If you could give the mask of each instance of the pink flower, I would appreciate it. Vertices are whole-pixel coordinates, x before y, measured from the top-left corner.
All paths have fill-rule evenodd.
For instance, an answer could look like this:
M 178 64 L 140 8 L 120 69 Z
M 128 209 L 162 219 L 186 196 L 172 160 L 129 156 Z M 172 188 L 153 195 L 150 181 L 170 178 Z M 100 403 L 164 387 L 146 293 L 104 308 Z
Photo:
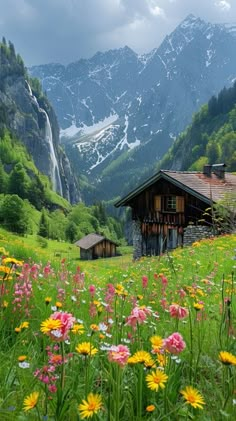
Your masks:
M 173 354 L 178 354 L 184 350 L 186 346 L 182 336 L 177 332 L 174 333 L 164 340 L 164 348 L 169 352 Z
M 144 307 L 137 307 L 137 306 L 133 308 L 133 309 L 130 316 L 128 316 L 127 320 L 126 325 L 129 325 L 135 328 L 137 324 L 143 324 L 147 317 L 150 313 L 150 310 L 147 308 L 143 306 Z
M 52 270 L 50 266 L 50 262 L 46 263 L 48 264 L 43 268 L 43 274 L 46 279 L 52 272 Z
M 89 288 L 89 292 L 92 298 L 93 297 L 94 297 L 96 290 L 96 289 L 95 285 L 90 285 Z
M 166 287 L 168 283 L 168 281 L 166 277 L 162 275 L 161 278 L 161 280 L 163 287 Z
M 89 314 L 91 318 L 95 317 L 97 314 L 97 308 L 96 306 L 92 301 L 89 306 Z
M 62 324 L 62 325 L 59 330 L 61 334 L 61 335 L 59 338 L 60 341 L 66 340 L 68 338 L 68 334 L 74 323 L 76 319 L 73 317 L 71 313 L 63 312 L 55 312 L 49 317 L 54 320 L 59 320 Z
M 165 310 L 167 307 L 167 302 L 166 298 L 162 298 L 160 301 L 160 303 L 161 307 Z
M 52 384 L 48 386 L 49 391 L 52 393 L 56 393 L 57 389 L 56 385 L 54 384 Z
M 189 310 L 184 307 L 182 307 L 177 304 L 171 304 L 169 308 L 169 312 L 171 316 L 172 317 L 178 319 L 182 319 L 188 316 L 189 312 L 187 311 Z
M 142 279 L 142 286 L 143 288 L 147 288 L 148 284 L 148 277 L 147 276 L 143 276 Z
M 130 355 L 130 352 L 128 347 L 124 345 L 120 344 L 121 345 L 113 346 L 112 347 L 108 354 L 108 358 L 110 362 L 115 362 L 121 366 L 122 367 L 124 367 Z
M 186 295 L 186 293 L 182 288 L 178 291 L 180 298 L 184 298 Z

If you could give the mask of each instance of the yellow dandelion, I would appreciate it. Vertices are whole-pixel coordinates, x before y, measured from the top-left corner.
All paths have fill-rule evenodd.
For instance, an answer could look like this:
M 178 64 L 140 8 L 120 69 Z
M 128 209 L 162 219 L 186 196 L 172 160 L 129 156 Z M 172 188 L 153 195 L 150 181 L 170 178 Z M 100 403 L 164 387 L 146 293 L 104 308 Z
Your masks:
M 72 330 L 71 328 L 71 332 L 74 334 L 76 334 L 80 335 L 84 333 L 85 329 L 84 330 L 84 325 L 82 324 L 74 324 Z
M 34 392 L 32 393 L 24 399 L 24 401 L 23 406 L 24 404 L 23 410 L 26 411 L 33 409 L 36 405 L 37 405 L 39 396 L 39 392 Z
M 0 272 L 2 272 L 6 274 L 9 274 L 11 272 L 11 268 L 10 268 L 6 266 L 0 265 Z
M 152 390 L 157 392 L 159 388 L 163 389 L 168 378 L 168 377 L 162 370 L 158 369 L 157 370 L 152 372 L 146 376 L 146 379 L 148 388 Z
M 17 327 L 13 330 L 15 330 L 15 333 L 20 333 L 21 332 L 21 328 L 19 327 Z
M 62 322 L 59 320 L 54 319 L 50 318 L 41 323 L 41 327 L 40 328 L 41 332 L 42 332 L 47 335 L 50 334 L 51 331 L 60 329 L 62 326 Z
M 27 329 L 29 326 L 29 322 L 25 321 L 26 322 L 22 322 L 20 325 L 20 328 L 23 329 Z
M 98 413 L 98 412 L 102 407 L 102 398 L 99 394 L 95 394 L 91 393 L 87 396 L 87 402 L 86 400 L 82 400 L 82 402 L 78 407 L 81 419 L 90 418 L 88 417 L 93 417 L 93 415 Z
M 159 336 L 155 335 L 150 338 L 150 341 L 152 345 L 153 351 L 156 353 L 163 347 L 164 343 L 163 339 Z
M 93 346 L 90 342 L 84 342 L 80 344 L 75 348 L 78 353 L 85 356 L 91 356 L 95 355 L 98 351 L 98 349 Z
M 169 358 L 165 355 L 160 353 L 158 353 L 157 357 L 157 361 L 159 365 L 159 366 L 163 367 L 166 366 L 168 359 Z
M 9 304 L 5 299 L 2 304 L 2 308 L 7 308 Z
M 62 303 L 58 301 L 55 303 L 55 306 L 58 308 L 56 309 L 62 308 Z
M 45 300 L 44 300 L 46 305 L 47 305 L 51 302 L 52 298 L 50 297 L 46 297 Z
M 146 351 L 140 350 L 142 351 L 137 351 L 133 356 L 129 357 L 128 362 L 130 364 L 136 364 L 140 363 L 145 365 L 146 368 L 150 368 L 155 366 L 155 362 L 152 358 L 150 354 Z
M 204 305 L 200 303 L 194 303 L 194 305 L 193 306 L 196 311 L 199 311 L 203 309 L 204 307 Z
M 27 356 L 26 355 L 22 355 L 18 357 L 18 361 L 21 362 L 25 361 L 27 358 Z
M 147 413 L 148 412 L 152 412 L 156 409 L 155 405 L 151 404 L 152 405 L 148 405 L 146 408 Z
M 14 264 L 20 266 L 24 265 L 23 264 L 23 261 L 20 261 L 14 258 L 8 257 L 2 260 L 3 265 L 4 264 L 9 264 L 7 263 Z
M 219 354 L 219 358 L 221 362 L 225 365 L 236 365 L 236 356 L 229 352 L 225 351 L 221 351 Z
M 93 303 L 95 305 L 98 307 L 101 305 L 100 301 L 96 300 L 94 300 Z
M 91 324 L 90 327 L 91 330 L 95 332 L 95 331 L 99 331 L 99 326 L 96 324 Z
M 126 292 L 124 288 L 121 284 L 117 284 L 115 288 L 115 292 L 117 295 L 121 295 L 125 296 L 128 295 L 127 290 Z
M 199 391 L 191 386 L 186 386 L 186 388 L 180 392 L 183 396 L 186 402 L 185 403 L 190 405 L 195 408 L 203 409 L 203 406 L 205 403 L 203 398 Z

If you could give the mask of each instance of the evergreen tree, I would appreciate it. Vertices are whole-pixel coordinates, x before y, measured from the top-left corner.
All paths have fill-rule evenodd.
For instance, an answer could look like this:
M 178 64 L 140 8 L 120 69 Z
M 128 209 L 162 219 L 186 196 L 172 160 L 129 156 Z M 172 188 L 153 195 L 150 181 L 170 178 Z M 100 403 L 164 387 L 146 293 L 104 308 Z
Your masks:
M 69 221 L 69 222 L 65 230 L 66 239 L 72 243 L 74 243 L 76 241 L 78 233 L 78 230 L 76 225 L 73 221 Z
M 100 202 L 94 206 L 94 208 L 93 212 L 95 217 L 99 222 L 100 225 L 105 226 L 107 224 L 108 218 L 106 211 L 106 210 L 105 206 L 103 202 Z
M 209 164 L 214 164 L 218 162 L 219 154 L 219 147 L 217 143 L 215 142 L 209 142 L 207 146 L 207 155 L 209 159 Z
M 10 231 L 17 232 L 15 233 L 23 234 L 27 232 L 28 224 L 28 218 L 24 203 L 24 202 L 19 196 L 15 195 L 6 195 L 3 201 L 1 209 L 1 218 L 5 227 Z
M 49 226 L 48 219 L 46 215 L 45 209 L 43 209 L 41 215 L 39 225 L 38 235 L 42 236 L 40 237 L 48 238 L 49 234 Z
M 15 49 L 14 45 L 10 40 L 9 42 L 9 46 L 10 54 L 11 58 L 15 59 L 16 57 Z
M 0 161 L 0 193 L 6 193 L 6 187 L 7 181 L 7 177 L 2 164 L 1 159 Z
M 14 168 L 10 174 L 9 181 L 8 192 L 11 194 L 16 194 L 20 197 L 24 199 L 28 196 L 29 183 L 29 179 L 23 166 L 21 163 L 17 163 L 14 167 Z
M 218 102 L 216 96 L 212 96 L 208 103 L 208 107 L 209 113 L 212 117 L 216 116 L 218 113 Z
M 28 199 L 33 205 L 37 210 L 41 210 L 46 200 L 45 194 L 45 190 L 44 186 L 39 177 L 35 176 L 31 181 L 29 185 L 28 191 L 28 195 L 27 197 Z

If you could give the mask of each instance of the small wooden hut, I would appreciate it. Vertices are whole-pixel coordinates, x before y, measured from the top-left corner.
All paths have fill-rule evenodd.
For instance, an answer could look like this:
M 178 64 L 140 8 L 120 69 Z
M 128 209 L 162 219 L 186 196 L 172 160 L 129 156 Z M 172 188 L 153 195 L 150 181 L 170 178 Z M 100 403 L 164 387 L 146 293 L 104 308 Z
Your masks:
M 112 257 L 116 256 L 116 250 L 117 244 L 103 236 L 93 233 L 87 235 L 75 243 L 76 246 L 80 247 L 80 258 L 83 260 L 91 260 L 99 258 L 103 258 Z

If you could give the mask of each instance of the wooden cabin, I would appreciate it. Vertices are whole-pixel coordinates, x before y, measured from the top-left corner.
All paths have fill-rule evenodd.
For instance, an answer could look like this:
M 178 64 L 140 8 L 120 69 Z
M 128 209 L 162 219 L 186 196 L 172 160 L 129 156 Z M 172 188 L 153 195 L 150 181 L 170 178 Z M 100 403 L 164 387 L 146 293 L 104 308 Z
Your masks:
M 137 188 L 115 203 L 115 207 L 128 206 L 132 208 L 133 234 L 134 258 L 136 259 L 144 255 L 158 255 L 168 249 L 173 249 L 179 246 L 188 245 L 199 239 L 212 235 L 212 227 L 213 225 L 211 216 L 206 214 L 205 210 L 223 198 L 228 193 L 236 193 L 236 175 L 225 172 L 225 164 L 218 164 L 214 165 L 206 165 L 203 172 L 188 172 L 161 170 L 157 174 L 150 178 Z
M 99 258 L 103 258 L 112 257 L 116 256 L 116 250 L 117 244 L 101 235 L 95 234 L 88 234 L 80 240 L 75 243 L 80 249 L 80 258 L 83 260 L 91 260 Z

